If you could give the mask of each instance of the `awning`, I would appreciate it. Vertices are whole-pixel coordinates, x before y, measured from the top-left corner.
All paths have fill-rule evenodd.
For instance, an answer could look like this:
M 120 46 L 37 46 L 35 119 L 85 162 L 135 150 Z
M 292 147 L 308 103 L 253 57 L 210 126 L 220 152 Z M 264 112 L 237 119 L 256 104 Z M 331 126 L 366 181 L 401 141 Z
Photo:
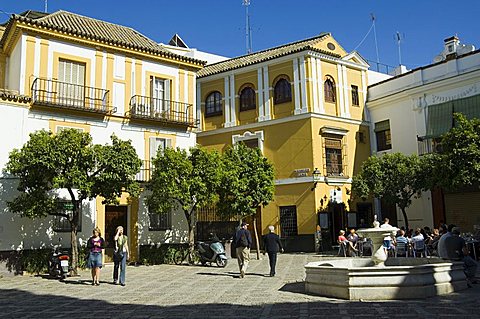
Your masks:
M 476 118 L 480 118 L 480 95 L 476 95 L 470 97 L 428 106 L 427 130 L 427 134 L 426 138 L 434 138 L 439 137 L 449 131 L 453 126 L 453 113 L 462 113 L 469 119 Z

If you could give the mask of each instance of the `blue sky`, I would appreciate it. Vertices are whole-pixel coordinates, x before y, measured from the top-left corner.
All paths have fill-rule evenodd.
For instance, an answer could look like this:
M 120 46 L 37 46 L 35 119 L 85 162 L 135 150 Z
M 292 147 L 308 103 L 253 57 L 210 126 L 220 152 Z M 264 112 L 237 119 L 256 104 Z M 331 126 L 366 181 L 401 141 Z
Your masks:
M 398 65 L 398 48 L 394 37 L 397 30 L 404 38 L 401 48 L 402 54 L 402 62 L 411 68 L 431 63 L 433 57 L 442 51 L 444 38 L 457 34 L 462 42 L 480 48 L 480 34 L 477 20 L 480 12 L 480 0 L 466 0 L 454 2 L 450 0 L 399 0 L 395 1 L 379 0 L 289 0 L 251 0 L 250 8 L 253 49 L 256 51 L 317 35 L 322 32 L 330 32 L 348 52 L 356 48 L 371 27 L 370 13 L 376 15 L 376 29 L 380 62 L 390 65 Z M 48 0 L 48 11 L 53 12 L 61 9 L 134 28 L 157 42 L 167 42 L 174 33 L 178 33 L 190 47 L 209 52 L 232 57 L 245 54 L 245 9 L 242 5 L 242 0 L 178 0 L 174 1 L 158 0 Z M 29 9 L 44 11 L 45 0 L 0 0 L 0 22 L 8 19 L 7 13 L 19 13 Z M 363 43 L 357 50 L 367 59 L 377 61 L 373 30 Z

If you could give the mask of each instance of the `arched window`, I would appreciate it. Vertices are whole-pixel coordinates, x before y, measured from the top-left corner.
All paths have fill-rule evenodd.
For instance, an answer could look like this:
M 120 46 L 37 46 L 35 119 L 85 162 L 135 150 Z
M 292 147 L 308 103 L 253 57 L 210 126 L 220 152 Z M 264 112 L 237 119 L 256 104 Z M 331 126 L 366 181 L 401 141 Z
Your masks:
M 282 77 L 278 80 L 277 80 L 274 86 L 274 104 L 278 104 L 292 101 L 291 85 L 287 78 L 283 77 Z
M 240 111 L 242 111 L 251 110 L 256 108 L 256 98 L 254 89 L 250 86 L 247 86 L 242 89 L 241 90 L 239 95 L 240 103 Z
M 212 116 L 222 115 L 222 95 L 219 91 L 214 91 L 207 96 L 205 103 L 205 117 Z
M 329 76 L 328 76 L 324 83 L 324 89 L 325 101 L 335 103 L 336 101 L 336 96 L 335 83 L 333 79 Z

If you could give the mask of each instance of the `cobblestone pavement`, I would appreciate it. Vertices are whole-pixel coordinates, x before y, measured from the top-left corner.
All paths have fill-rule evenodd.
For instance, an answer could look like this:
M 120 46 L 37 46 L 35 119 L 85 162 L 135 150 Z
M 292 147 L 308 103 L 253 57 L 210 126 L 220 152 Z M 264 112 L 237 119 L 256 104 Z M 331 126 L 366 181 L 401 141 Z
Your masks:
M 63 283 L 44 276 L 9 276 L 0 278 L 0 318 L 204 318 L 397 318 L 409 316 L 413 318 L 480 318 L 480 285 L 476 285 L 472 288 L 446 296 L 430 298 L 426 300 L 358 302 L 353 302 L 304 294 L 304 264 L 320 258 L 311 254 L 284 254 L 279 257 L 276 277 L 265 277 L 268 272 L 268 257 L 261 260 L 252 260 L 245 279 L 238 278 L 238 267 L 235 259 L 230 260 L 226 268 L 168 265 L 127 267 L 127 285 L 123 287 L 111 284 L 113 265 L 106 265 L 102 270 L 101 286 L 92 287 L 88 271 L 81 272 L 81 276 L 69 278 Z

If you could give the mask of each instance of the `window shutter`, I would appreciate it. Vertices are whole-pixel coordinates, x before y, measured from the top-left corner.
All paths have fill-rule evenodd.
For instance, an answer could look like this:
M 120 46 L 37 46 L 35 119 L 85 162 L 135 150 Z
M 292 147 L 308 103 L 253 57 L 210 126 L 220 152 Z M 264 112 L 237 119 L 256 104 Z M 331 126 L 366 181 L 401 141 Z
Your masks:
M 150 137 L 149 140 L 150 143 L 149 144 L 150 159 L 155 158 L 157 154 L 157 147 L 156 138 L 154 137 Z
M 164 105 L 164 110 L 169 111 L 171 108 L 172 110 L 170 98 L 171 94 L 170 89 L 171 91 L 171 85 L 170 80 L 164 80 L 164 94 L 163 99 L 165 100 Z
M 172 148 L 172 139 L 166 139 L 165 142 L 165 148 Z

